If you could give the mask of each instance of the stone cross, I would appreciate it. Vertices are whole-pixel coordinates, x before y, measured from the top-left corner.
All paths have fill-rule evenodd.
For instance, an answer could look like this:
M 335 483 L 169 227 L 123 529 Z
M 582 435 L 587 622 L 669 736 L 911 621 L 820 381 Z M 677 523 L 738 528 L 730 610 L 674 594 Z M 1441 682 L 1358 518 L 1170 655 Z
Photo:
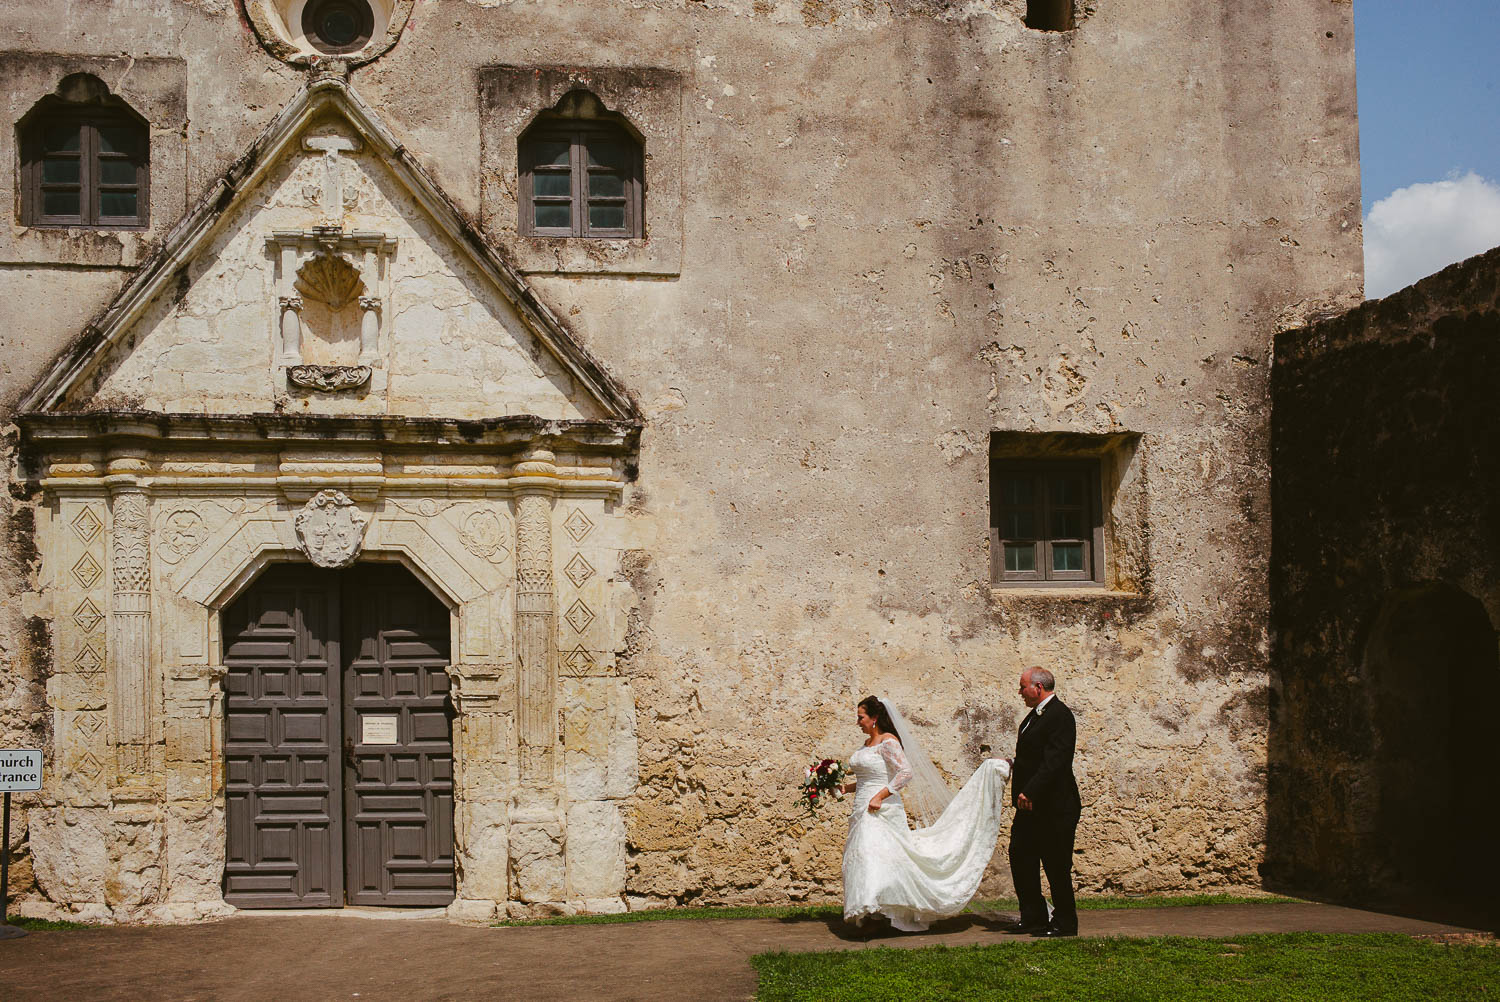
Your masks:
M 304 140 L 306 148 L 323 152 L 324 175 L 321 200 L 324 222 L 335 226 L 341 222 L 343 213 L 343 175 L 340 154 L 355 151 L 359 145 L 353 140 L 335 135 L 309 137 Z

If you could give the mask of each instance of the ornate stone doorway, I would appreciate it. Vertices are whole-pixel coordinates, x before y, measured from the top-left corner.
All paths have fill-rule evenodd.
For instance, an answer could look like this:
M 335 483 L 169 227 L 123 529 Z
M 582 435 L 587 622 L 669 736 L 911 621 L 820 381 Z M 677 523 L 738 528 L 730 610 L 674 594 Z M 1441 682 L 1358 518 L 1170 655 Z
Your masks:
M 401 565 L 360 563 L 338 572 L 294 562 L 270 567 L 222 615 L 226 673 L 225 736 L 227 840 L 224 899 L 241 908 L 339 907 L 343 904 L 445 906 L 455 896 L 453 711 L 447 668 L 450 662 L 449 611 Z

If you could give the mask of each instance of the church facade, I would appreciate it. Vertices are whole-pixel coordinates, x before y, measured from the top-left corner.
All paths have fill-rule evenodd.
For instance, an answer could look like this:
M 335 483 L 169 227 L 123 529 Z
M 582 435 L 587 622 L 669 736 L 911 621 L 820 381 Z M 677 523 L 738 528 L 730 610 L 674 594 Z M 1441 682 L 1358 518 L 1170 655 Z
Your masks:
M 13 220 L 0 239 L 9 489 L 0 593 L 0 726 L 6 746 L 44 749 L 45 789 L 20 802 L 21 913 L 179 922 L 250 908 L 443 905 L 455 919 L 699 903 L 811 900 L 837 893 L 842 819 L 801 816 L 795 794 L 804 761 L 854 748 L 853 703 L 872 691 L 897 701 L 953 782 L 1014 743 L 1021 667 L 1052 667 L 1079 719 L 1082 889 L 1139 892 L 1253 886 L 1265 856 L 1269 711 L 1269 378 L 1271 334 L 1359 299 L 1361 279 L 1351 14 L 1346 4 L 1229 2 L 1190 18 L 1163 2 L 937 4 L 496 4 L 455 0 L 154 0 L 5 15 L 20 43 L 0 57 L 6 69 Z

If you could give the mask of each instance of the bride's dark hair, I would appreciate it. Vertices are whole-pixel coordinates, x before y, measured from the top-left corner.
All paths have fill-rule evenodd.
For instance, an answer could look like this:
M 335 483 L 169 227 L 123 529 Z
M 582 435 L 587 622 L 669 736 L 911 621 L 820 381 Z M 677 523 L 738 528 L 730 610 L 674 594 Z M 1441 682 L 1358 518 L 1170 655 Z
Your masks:
M 883 733 L 895 735 L 899 738 L 894 724 L 884 704 L 876 697 L 872 695 L 864 698 L 858 703 L 858 707 L 874 720 L 879 730 Z

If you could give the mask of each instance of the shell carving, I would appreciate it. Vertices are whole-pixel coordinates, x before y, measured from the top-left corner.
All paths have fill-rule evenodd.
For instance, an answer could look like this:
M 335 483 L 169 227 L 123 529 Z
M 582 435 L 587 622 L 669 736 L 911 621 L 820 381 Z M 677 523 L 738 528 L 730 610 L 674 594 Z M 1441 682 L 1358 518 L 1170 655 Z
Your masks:
M 365 292 L 365 287 L 357 269 L 337 255 L 319 254 L 307 262 L 298 270 L 295 288 L 307 299 L 324 303 L 332 310 L 337 311 Z

